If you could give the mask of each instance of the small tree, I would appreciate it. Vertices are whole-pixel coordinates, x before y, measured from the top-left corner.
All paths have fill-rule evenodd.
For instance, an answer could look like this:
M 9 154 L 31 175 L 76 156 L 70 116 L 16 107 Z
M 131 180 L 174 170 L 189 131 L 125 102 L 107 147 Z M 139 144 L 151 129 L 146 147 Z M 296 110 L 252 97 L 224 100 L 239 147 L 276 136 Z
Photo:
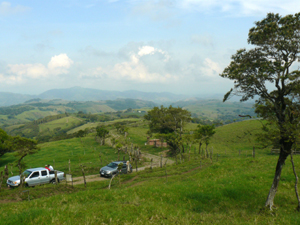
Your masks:
M 19 174 L 21 178 L 22 169 L 25 167 L 25 164 L 22 162 L 23 158 L 27 156 L 35 153 L 39 151 L 41 149 L 37 146 L 37 142 L 34 140 L 25 138 L 18 136 L 14 136 L 16 137 L 12 137 L 12 146 L 15 151 L 15 156 L 18 157 L 17 164 L 17 165 L 19 169 Z M 22 185 L 22 178 L 20 181 Z
M 201 148 L 202 142 L 204 142 L 206 146 L 206 155 L 208 158 L 208 146 L 211 138 L 215 133 L 215 129 L 214 125 L 198 125 L 197 128 L 194 133 L 196 138 L 199 142 L 199 153 Z
M 171 154 L 176 156 L 179 152 L 180 154 L 180 147 L 181 147 L 183 142 L 182 137 L 178 134 L 172 133 L 168 133 L 170 134 L 165 134 L 164 136 L 169 148 L 170 148 L 170 152 Z
M 96 129 L 97 134 L 96 134 L 99 138 L 100 136 L 101 144 L 101 145 L 105 145 L 105 139 L 109 133 L 109 131 L 105 128 L 107 127 L 102 126 L 98 126 Z
M 170 106 L 166 108 L 162 106 L 160 108 L 156 107 L 149 111 L 147 115 L 144 116 L 145 119 L 149 121 L 149 133 L 157 133 L 157 138 L 158 136 L 161 140 L 165 139 L 169 147 L 172 155 L 177 155 L 178 152 L 180 152 L 180 148 L 182 145 L 182 138 L 183 128 L 187 122 L 191 121 L 191 116 L 190 112 L 186 110 L 179 107 L 177 108 Z

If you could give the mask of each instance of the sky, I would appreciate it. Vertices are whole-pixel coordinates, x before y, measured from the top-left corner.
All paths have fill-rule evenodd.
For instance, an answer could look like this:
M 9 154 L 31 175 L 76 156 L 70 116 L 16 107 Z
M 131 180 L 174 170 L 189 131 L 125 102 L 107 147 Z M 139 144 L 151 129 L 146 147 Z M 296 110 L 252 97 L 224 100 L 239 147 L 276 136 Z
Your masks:
M 168 92 L 196 96 L 200 96 L 226 93 L 233 86 L 233 82 L 218 76 L 230 62 L 232 56 L 240 48 L 252 48 L 247 44 L 248 30 L 254 26 L 254 22 L 262 20 L 270 12 L 278 13 L 283 16 L 289 14 L 294 14 L 300 11 L 300 5 L 298 0 L 184 0 L 49 0 L 43 1 L 39 0 L 0 1 L 0 26 L 1 30 L 0 53 L 0 91 L 27 94 L 38 94 L 51 89 L 69 88 L 76 86 L 105 90 L 114 90 L 118 91 L 135 90 L 149 92 Z

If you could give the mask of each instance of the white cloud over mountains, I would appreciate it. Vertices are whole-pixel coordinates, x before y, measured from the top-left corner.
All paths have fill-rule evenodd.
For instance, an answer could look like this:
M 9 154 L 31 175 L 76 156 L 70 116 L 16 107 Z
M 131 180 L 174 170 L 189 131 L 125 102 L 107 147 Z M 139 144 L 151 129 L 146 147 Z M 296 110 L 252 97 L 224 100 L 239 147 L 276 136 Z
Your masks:
M 9 82 L 13 82 L 13 81 L 17 82 L 22 80 L 26 78 L 38 79 L 39 78 L 50 76 L 63 74 L 67 74 L 69 72 L 68 70 L 74 62 L 65 54 L 60 54 L 52 57 L 50 61 L 47 66 L 44 65 L 40 63 L 30 64 L 10 64 L 6 67 L 8 67 L 8 76 L 4 76 L 0 77 L 1 79 L 6 81 Z
M 89 73 L 85 73 L 82 77 L 91 78 L 101 78 L 108 77 L 114 79 L 121 79 L 147 83 L 165 82 L 171 79 L 177 79 L 176 75 L 172 75 L 165 69 L 163 65 L 169 61 L 170 57 L 167 52 L 149 45 L 145 45 L 138 48 L 138 50 L 128 52 L 128 60 L 114 64 L 115 65 L 104 67 L 98 67 Z
M 189 62 L 184 63 L 172 58 L 167 51 L 148 45 L 137 47 L 133 45 L 131 48 L 125 48 L 128 50 L 126 58 L 123 50 L 122 55 L 126 60 L 109 65 L 99 66 L 91 70 L 87 70 L 81 73 L 80 78 L 93 79 L 99 79 L 124 80 L 133 81 L 139 83 L 163 83 L 168 84 L 176 82 L 180 82 L 180 80 L 190 80 L 191 82 L 194 80 L 202 80 L 204 81 L 217 79 L 222 71 L 221 65 L 209 58 L 202 59 L 197 57 Z

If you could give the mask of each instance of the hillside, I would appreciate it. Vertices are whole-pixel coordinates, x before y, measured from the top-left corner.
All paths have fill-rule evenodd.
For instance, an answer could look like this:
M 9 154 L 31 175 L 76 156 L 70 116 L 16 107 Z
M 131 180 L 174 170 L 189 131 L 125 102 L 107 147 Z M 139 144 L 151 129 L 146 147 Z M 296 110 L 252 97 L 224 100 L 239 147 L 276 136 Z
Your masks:
M 244 119 L 238 116 L 241 115 L 248 115 L 252 116 L 252 117 L 256 115 L 253 108 L 253 103 L 230 102 L 230 101 L 224 103 L 220 100 L 212 99 L 193 99 L 191 100 L 179 101 L 171 104 L 175 107 L 179 106 L 184 108 L 193 113 L 191 115 L 201 118 L 206 118 L 211 120 L 216 119 L 224 122 L 229 121 L 234 121 L 232 120 L 239 121 Z
M 276 209 L 272 212 L 262 209 L 273 178 L 276 161 L 278 156 L 269 154 L 269 150 L 257 149 L 255 158 L 252 157 L 252 149 L 255 144 L 254 134 L 259 132 L 260 122 L 256 120 L 235 123 L 219 127 L 210 145 L 213 149 L 213 160 L 202 158 L 197 151 L 197 143 L 193 146 L 190 155 L 185 152 L 183 161 L 162 168 L 148 169 L 139 172 L 121 176 L 121 183 L 117 180 L 112 181 L 112 190 L 108 190 L 109 178 L 105 181 L 88 183 L 86 188 L 82 185 L 77 185 L 72 188 L 63 184 L 56 186 L 47 185 L 30 189 L 30 202 L 27 193 L 23 193 L 21 189 L 9 190 L 4 189 L 0 193 L 0 204 L 1 208 L 0 221 L 6 221 L 6 224 L 44 224 L 48 223 L 65 224 L 178 224 L 298 224 L 300 220 L 300 215 L 295 209 L 296 201 L 293 189 L 294 181 L 290 162 L 288 160 L 282 174 L 281 184 L 275 199 Z M 73 174 L 80 177 L 80 164 L 84 164 L 86 173 L 96 173 L 102 165 L 117 157 L 116 151 L 106 146 L 99 146 L 91 135 L 86 137 L 47 143 L 41 145 L 41 151 L 37 154 L 26 157 L 26 163 L 33 167 L 49 162 L 60 170 L 68 171 L 68 162 L 71 158 L 71 169 Z M 134 142 L 145 139 L 146 124 L 141 122 L 128 124 L 130 128 L 129 136 Z M 142 151 L 160 155 L 161 149 L 140 145 Z M 7 154 L 0 162 L 0 168 L 13 160 L 12 154 Z M 295 156 L 296 169 L 300 167 L 299 156 Z M 102 164 L 99 155 L 104 158 Z M 115 132 L 112 126 L 110 131 Z
M 75 113 L 82 112 L 88 114 L 101 114 L 110 112 L 114 112 L 131 108 L 135 109 L 144 108 L 151 108 L 155 106 L 154 102 L 148 101 L 139 100 L 131 99 L 122 99 L 102 101 L 95 101 L 97 102 L 89 101 L 84 102 L 70 101 L 63 100 L 61 99 L 45 100 L 37 98 L 38 99 L 32 99 L 27 101 L 23 104 L 14 105 L 12 106 L 0 107 L 0 127 L 7 127 L 12 125 L 23 124 L 49 116 L 67 113 Z

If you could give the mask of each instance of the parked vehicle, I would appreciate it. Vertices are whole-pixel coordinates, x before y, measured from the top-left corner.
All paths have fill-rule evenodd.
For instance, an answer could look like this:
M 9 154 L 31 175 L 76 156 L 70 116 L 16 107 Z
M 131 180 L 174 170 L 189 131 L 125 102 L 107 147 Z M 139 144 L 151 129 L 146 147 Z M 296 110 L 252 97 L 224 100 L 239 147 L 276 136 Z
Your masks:
M 106 166 L 101 168 L 100 171 L 100 176 L 107 177 L 111 177 L 116 174 L 118 173 L 118 165 L 121 163 L 123 163 L 123 165 L 120 173 L 128 173 L 127 164 L 126 166 L 126 161 L 115 161 L 110 163 Z M 129 171 L 132 172 L 132 166 L 129 162 Z
M 54 171 L 50 171 L 42 167 L 38 168 L 34 168 L 25 170 L 22 175 L 25 179 L 25 185 L 28 186 L 35 186 L 37 185 L 51 183 L 55 183 L 55 176 Z M 8 187 L 16 187 L 20 185 L 20 176 L 14 176 L 9 178 L 8 177 L 7 183 Z M 57 172 L 57 178 L 58 182 L 65 179 L 64 172 L 58 171 Z

